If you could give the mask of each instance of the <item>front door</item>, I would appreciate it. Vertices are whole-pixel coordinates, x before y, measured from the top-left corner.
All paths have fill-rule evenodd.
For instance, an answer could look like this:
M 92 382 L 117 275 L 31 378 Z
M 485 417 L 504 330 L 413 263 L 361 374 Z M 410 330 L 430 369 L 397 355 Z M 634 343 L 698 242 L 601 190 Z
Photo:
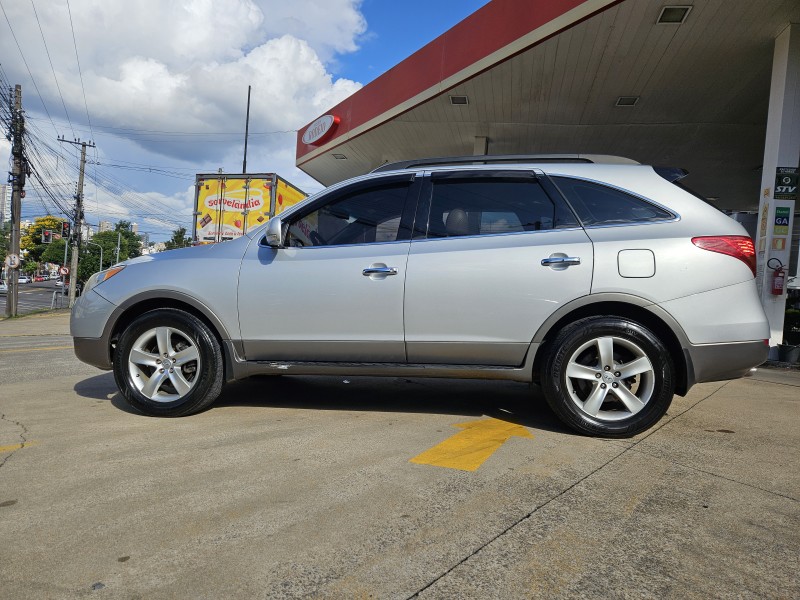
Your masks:
M 369 183 L 345 193 L 332 193 L 287 217 L 285 248 L 276 249 L 252 243 L 242 264 L 239 287 L 239 317 L 246 360 L 322 361 L 327 362 L 405 362 L 403 327 L 404 284 L 410 237 L 404 211 L 412 184 L 410 176 Z

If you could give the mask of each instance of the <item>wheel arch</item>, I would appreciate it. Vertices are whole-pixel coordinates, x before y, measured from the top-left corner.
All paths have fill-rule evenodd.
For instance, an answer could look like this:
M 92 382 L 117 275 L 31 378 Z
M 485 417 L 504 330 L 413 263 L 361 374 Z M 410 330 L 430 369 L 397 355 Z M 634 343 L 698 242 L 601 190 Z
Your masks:
M 608 293 L 582 297 L 563 306 L 547 319 L 535 334 L 532 345 L 538 348 L 532 365 L 534 382 L 538 383 L 540 369 L 547 353 L 548 342 L 554 338 L 556 333 L 568 325 L 580 319 L 595 316 L 608 316 L 631 319 L 650 329 L 664 344 L 670 352 L 676 371 L 676 394 L 684 396 L 694 383 L 693 369 L 685 350 L 689 343 L 687 338 L 681 327 L 670 314 L 648 300 L 633 295 Z
M 223 362 L 224 376 L 226 380 L 232 372 L 231 363 L 233 359 L 230 355 L 227 341 L 231 340 L 231 336 L 222 322 L 206 305 L 191 296 L 179 292 L 167 291 L 142 293 L 127 300 L 117 308 L 113 317 L 107 325 L 107 330 L 104 335 L 109 342 L 109 356 L 112 363 L 114 358 L 114 350 L 122 331 L 136 319 L 142 315 L 153 310 L 169 308 L 181 310 L 198 318 L 206 325 L 215 337 L 220 345 L 224 358 Z

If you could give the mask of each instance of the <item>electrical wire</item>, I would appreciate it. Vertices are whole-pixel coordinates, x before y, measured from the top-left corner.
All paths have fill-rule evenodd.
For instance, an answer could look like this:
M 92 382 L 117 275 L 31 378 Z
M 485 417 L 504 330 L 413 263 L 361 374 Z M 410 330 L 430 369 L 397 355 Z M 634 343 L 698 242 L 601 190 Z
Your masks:
M 63 95 L 60 88 L 54 67 L 45 38 L 44 32 L 35 7 L 34 0 L 31 0 L 32 8 L 39 28 L 43 43 L 51 68 L 56 86 L 65 114 L 67 121 L 74 136 L 76 135 L 67 109 Z
M 58 133 L 57 129 L 41 94 L 23 52 L 12 26 L 9 18 L 1 1 L 0 2 L 0 6 L 7 22 L 10 31 L 19 51 L 21 57 L 30 77 L 43 108 L 53 126 L 54 130 Z
M 35 124 L 25 132 L 25 156 L 31 167 L 31 200 L 39 200 L 47 214 L 59 213 L 68 218 L 72 218 L 72 207 L 67 195 L 73 188 L 73 182 L 80 169 L 70 156 L 65 156 L 61 148 L 48 141 L 46 137 Z M 109 174 L 101 167 L 84 174 L 90 182 L 94 182 L 96 190 L 102 190 L 113 197 L 120 210 L 116 210 L 110 206 L 105 206 L 102 214 L 121 216 L 127 219 L 142 221 L 157 227 L 171 226 L 176 229 L 187 224 L 182 216 L 190 220 L 192 210 L 174 211 L 154 209 L 153 200 L 132 189 L 128 185 Z M 23 212 L 31 215 L 30 204 L 26 202 L 28 210 Z M 147 231 L 155 235 L 163 232 Z
M 107 130 L 113 132 L 133 132 L 129 134 L 146 135 L 156 134 L 171 135 L 200 136 L 205 135 L 219 135 L 242 136 L 243 132 L 239 131 L 227 132 L 195 132 L 183 131 L 155 130 L 132 128 L 124 128 L 93 124 L 94 129 L 103 130 Z M 271 135 L 297 133 L 298 129 L 280 130 L 258 132 L 249 131 L 249 135 Z
M 69 0 L 66 0 L 72 34 L 73 41 L 78 69 L 86 112 L 87 120 L 92 138 L 94 140 L 94 134 L 88 108 L 85 89 L 82 74 L 75 35 L 75 33 Z

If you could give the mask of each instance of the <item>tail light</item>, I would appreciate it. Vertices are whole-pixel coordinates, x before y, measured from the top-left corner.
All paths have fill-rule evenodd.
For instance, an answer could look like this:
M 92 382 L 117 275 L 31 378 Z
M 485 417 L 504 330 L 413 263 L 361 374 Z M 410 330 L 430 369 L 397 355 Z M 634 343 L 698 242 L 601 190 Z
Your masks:
M 692 238 L 692 243 L 696 246 L 702 249 L 731 256 L 738 259 L 747 264 L 755 277 L 756 271 L 756 255 L 753 240 L 747 236 L 704 236 Z

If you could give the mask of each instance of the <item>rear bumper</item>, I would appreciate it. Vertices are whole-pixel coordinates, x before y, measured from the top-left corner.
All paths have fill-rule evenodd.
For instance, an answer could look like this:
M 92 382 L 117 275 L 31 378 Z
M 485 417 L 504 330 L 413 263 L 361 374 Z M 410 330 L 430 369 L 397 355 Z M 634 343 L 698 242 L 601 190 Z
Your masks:
M 750 370 L 766 361 L 768 357 L 769 347 L 763 340 L 756 341 L 710 344 L 692 345 L 684 349 L 688 371 L 688 387 L 695 383 L 718 381 L 738 378 L 747 374 Z

